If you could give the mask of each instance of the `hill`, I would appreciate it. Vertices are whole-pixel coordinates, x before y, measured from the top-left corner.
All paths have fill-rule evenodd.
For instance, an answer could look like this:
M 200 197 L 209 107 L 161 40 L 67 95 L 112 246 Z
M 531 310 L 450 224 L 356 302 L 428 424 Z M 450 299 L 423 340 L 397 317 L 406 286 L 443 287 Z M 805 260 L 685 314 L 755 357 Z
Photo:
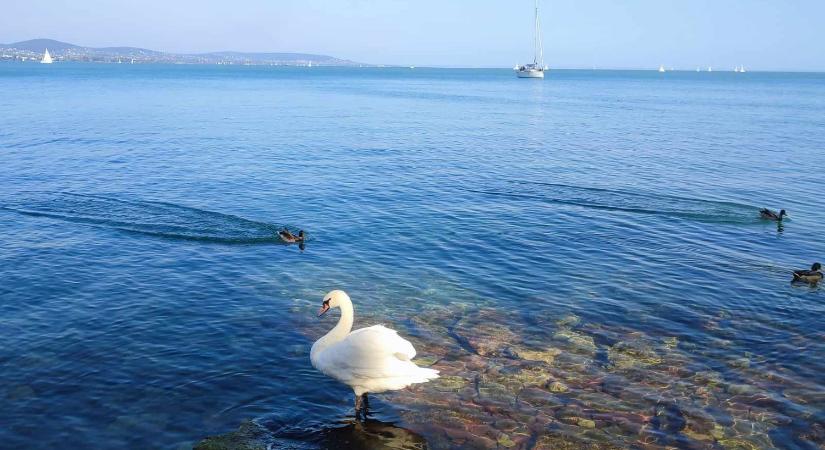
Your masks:
M 3 49 L 2 59 L 21 60 L 34 60 L 47 49 L 57 61 L 119 62 L 158 63 L 220 64 L 287 65 L 348 66 L 362 65 L 355 62 L 324 55 L 301 53 L 258 53 L 229 51 L 194 54 L 178 54 L 133 47 L 105 47 L 101 48 L 85 47 L 50 39 L 35 39 L 8 44 L 0 44 L 0 49 Z

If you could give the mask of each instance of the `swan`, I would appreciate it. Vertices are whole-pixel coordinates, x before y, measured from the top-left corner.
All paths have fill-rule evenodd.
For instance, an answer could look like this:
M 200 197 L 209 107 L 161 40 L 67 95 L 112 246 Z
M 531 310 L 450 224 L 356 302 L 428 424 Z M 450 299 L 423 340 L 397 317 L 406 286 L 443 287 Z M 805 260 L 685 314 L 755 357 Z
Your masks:
M 353 305 L 349 296 L 343 290 L 333 290 L 326 295 L 318 315 L 320 317 L 333 308 L 341 308 L 341 315 L 336 326 L 324 336 L 316 341 L 311 348 L 310 359 L 313 367 L 328 376 L 352 388 L 355 395 L 355 416 L 363 409 L 365 416 L 368 405 L 367 393 L 379 393 L 392 390 L 399 390 L 415 383 L 422 383 L 438 378 L 438 370 L 418 367 L 412 360 L 416 353 L 412 344 L 398 335 L 397 331 L 378 325 L 351 331 L 354 318 Z

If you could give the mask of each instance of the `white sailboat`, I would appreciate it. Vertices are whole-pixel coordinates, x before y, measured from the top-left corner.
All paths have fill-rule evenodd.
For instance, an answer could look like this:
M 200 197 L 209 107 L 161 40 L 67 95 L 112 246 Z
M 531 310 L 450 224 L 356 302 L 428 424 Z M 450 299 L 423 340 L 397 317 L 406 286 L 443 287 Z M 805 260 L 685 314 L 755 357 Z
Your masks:
M 665 65 L 660 65 L 659 70 L 658 68 L 658 72 L 663 73 L 667 72 L 666 71 L 665 67 L 663 66 Z
M 41 61 L 41 64 L 52 64 L 53 62 L 53 60 L 47 48 L 44 53 L 43 57 Z
M 538 0 L 535 0 L 535 8 L 534 53 L 534 60 L 532 64 L 518 65 L 514 68 L 519 78 L 544 78 L 544 72 L 548 70 L 548 67 L 544 64 L 543 55 L 543 50 L 540 27 L 538 7 Z

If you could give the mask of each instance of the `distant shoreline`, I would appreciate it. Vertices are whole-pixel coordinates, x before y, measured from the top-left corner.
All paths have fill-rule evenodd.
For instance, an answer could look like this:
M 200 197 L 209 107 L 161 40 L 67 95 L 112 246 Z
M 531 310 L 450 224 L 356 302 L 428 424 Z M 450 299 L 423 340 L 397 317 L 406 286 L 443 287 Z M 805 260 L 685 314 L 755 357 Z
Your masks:
M 306 53 L 274 52 L 240 52 L 228 51 L 191 54 L 180 54 L 133 47 L 107 47 L 103 48 L 85 47 L 50 39 L 35 39 L 8 44 L 0 44 L 0 61 L 16 61 L 20 62 L 39 61 L 47 49 L 55 62 L 131 63 L 200 64 L 213 65 L 260 65 L 323 66 L 362 67 L 371 65 L 325 55 Z
M 503 67 L 457 67 L 417 66 L 413 67 L 400 65 L 333 65 L 313 64 L 310 68 L 307 64 L 268 63 L 223 63 L 173 62 L 134 62 L 136 63 L 111 61 L 55 60 L 56 65 L 66 64 L 91 66 L 96 65 L 106 66 L 113 65 L 167 66 L 196 66 L 211 67 L 218 66 L 239 67 L 299 69 L 357 69 L 419 71 L 427 70 L 462 71 L 502 71 L 511 72 L 513 68 Z M 648 68 L 566 68 L 552 68 L 547 72 L 635 72 L 648 72 L 653 76 L 657 75 L 667 79 L 668 74 L 658 74 L 656 70 Z M 668 72 L 670 74 L 694 74 L 698 76 L 731 75 L 739 75 L 732 70 L 715 70 L 711 73 L 704 71 L 698 73 L 694 70 L 686 69 L 675 69 Z M 747 74 L 794 74 L 825 75 L 825 71 L 779 70 L 750 70 Z M 31 58 L 24 61 L 0 58 L 0 65 L 39 65 L 39 59 Z

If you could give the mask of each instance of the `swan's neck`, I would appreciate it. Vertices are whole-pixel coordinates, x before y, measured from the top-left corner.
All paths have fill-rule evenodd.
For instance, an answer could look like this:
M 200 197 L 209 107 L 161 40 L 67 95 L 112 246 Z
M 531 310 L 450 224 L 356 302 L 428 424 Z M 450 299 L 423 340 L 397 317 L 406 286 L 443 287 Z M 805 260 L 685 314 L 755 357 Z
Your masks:
M 334 344 L 346 338 L 346 337 L 351 331 L 354 319 L 354 313 L 351 301 L 345 300 L 340 304 L 341 315 L 336 326 L 314 344 L 312 350 L 313 355 Z

